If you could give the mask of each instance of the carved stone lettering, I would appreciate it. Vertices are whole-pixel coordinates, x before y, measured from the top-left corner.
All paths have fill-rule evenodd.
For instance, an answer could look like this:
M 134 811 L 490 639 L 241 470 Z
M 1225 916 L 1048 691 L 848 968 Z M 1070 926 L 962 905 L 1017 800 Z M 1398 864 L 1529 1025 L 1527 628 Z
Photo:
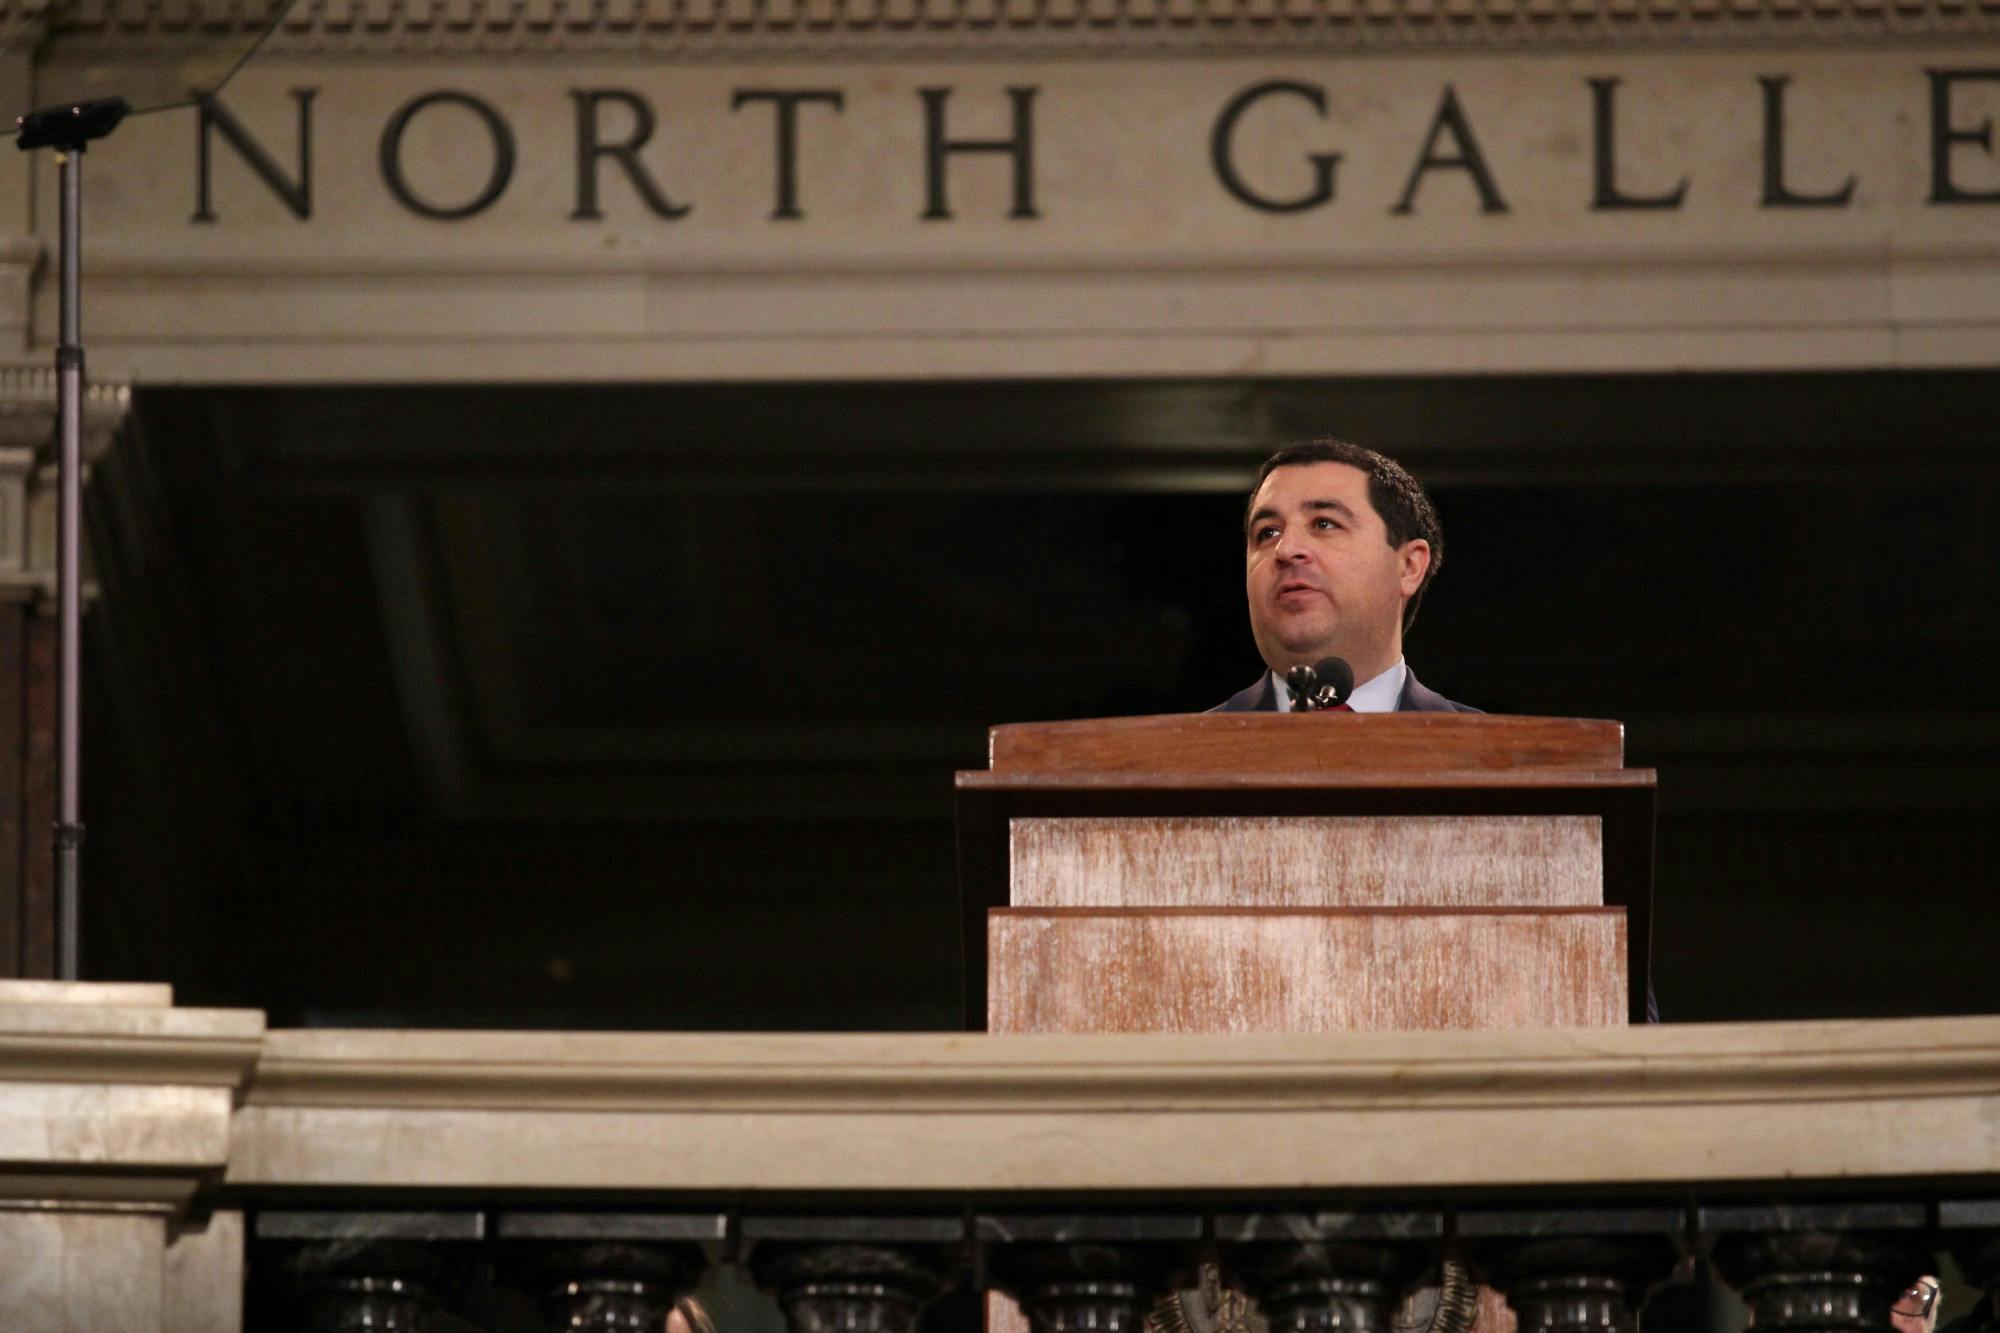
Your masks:
M 1801 193 L 1787 186 L 1785 164 L 1785 90 L 1791 81 L 1789 76 L 1759 76 L 1763 97 L 1763 190 L 1761 202 L 1764 207 L 1843 207 L 1851 203 L 1857 179 L 1851 173 L 1844 184 L 1831 192 Z
M 211 182 L 211 132 L 218 132 L 297 218 L 309 221 L 312 211 L 312 171 L 311 167 L 312 103 L 318 89 L 309 87 L 290 90 L 297 107 L 297 175 L 289 178 L 280 164 L 218 98 L 204 98 L 197 109 L 197 205 L 191 221 L 211 224 L 218 219 L 212 207 Z
M 1452 86 L 1447 84 L 1416 164 L 1400 199 L 1391 212 L 1398 215 L 1413 214 L 1416 194 L 1425 176 L 1432 170 L 1449 168 L 1465 170 L 1478 190 L 1482 213 L 1503 214 L 1510 211 L 1499 191 Z M 1457 151 L 1441 154 L 1439 142 L 1448 133 Z
M 953 91 L 950 87 L 926 87 L 918 90 L 925 112 L 926 209 L 920 216 L 926 220 L 948 220 L 953 216 L 946 197 L 946 167 L 950 154 L 1005 154 L 1011 159 L 1013 170 L 1012 207 L 1007 216 L 1013 219 L 1033 219 L 1039 216 L 1034 203 L 1033 180 L 1033 134 L 1032 103 L 1039 89 L 1032 86 L 1010 86 L 1007 90 L 1012 106 L 1013 134 L 1002 139 L 951 139 L 946 132 L 946 108 Z
M 601 220 L 603 216 L 599 202 L 598 163 L 606 157 L 618 165 L 653 215 L 670 219 L 686 216 L 691 206 L 674 204 L 638 156 L 655 131 L 656 121 L 652 106 L 637 93 L 626 89 L 571 89 L 577 123 L 576 204 L 571 220 Z M 622 141 L 605 143 L 600 124 L 600 108 L 608 103 L 623 107 L 632 127 Z
M 415 98 L 398 110 L 386 125 L 380 142 L 379 161 L 383 181 L 399 203 L 416 215 L 439 220 L 458 220 L 478 215 L 499 199 L 513 176 L 516 150 L 513 134 L 505 119 L 492 106 L 469 93 L 453 90 L 439 90 Z M 486 184 L 471 198 L 459 205 L 439 205 L 420 196 L 407 180 L 402 159 L 404 135 L 418 115 L 437 105 L 456 105 L 473 111 L 491 140 L 492 167 Z
M 1983 82 L 2000 83 L 2000 68 L 1978 69 L 1927 69 L 1931 94 L 1931 191 L 1927 202 L 1934 204 L 2000 203 L 2000 188 L 1974 189 L 1963 186 L 1953 176 L 1953 149 L 1961 145 L 1975 145 L 1984 150 L 1990 161 L 1993 157 L 1992 122 L 1990 116 L 1970 128 L 1953 123 L 1953 94 L 1957 85 Z
M 1335 112 L 1326 84 L 1275 77 L 1247 84 L 1225 98 L 1207 126 L 1207 171 L 1230 199 L 1259 214 L 1297 214 L 1336 203 L 1337 182 L 1353 153 L 1393 151 L 1394 139 Z M 387 117 L 380 135 L 379 176 L 391 199 L 416 217 L 447 222 L 478 216 L 499 201 L 514 178 L 518 143 L 507 118 L 495 104 L 462 89 L 437 89 L 410 98 Z M 668 193 L 655 151 L 661 92 L 631 86 L 568 88 L 574 119 L 574 189 L 569 220 L 604 222 L 606 163 L 652 217 L 677 220 L 691 213 L 692 201 Z M 950 86 L 920 86 L 924 221 L 953 220 L 949 173 L 959 157 L 1000 157 L 1010 169 L 1006 219 L 1038 219 L 1035 106 L 1040 85 L 1006 85 L 1010 132 L 982 137 L 952 132 L 953 119 L 965 117 Z M 1995 152 L 1992 106 L 2000 99 L 2000 68 L 1929 68 L 1929 204 L 2000 204 L 2000 155 Z M 194 223 L 219 222 L 214 183 L 218 138 L 299 221 L 313 219 L 313 143 L 317 87 L 291 88 L 297 146 L 292 166 L 271 152 L 269 126 L 260 134 L 220 100 L 208 99 L 197 110 Z M 1685 212 L 1693 174 L 1620 161 L 1619 114 L 1623 75 L 1584 75 L 1590 95 L 1589 212 Z M 1819 165 L 1791 163 L 1793 74 L 1757 74 L 1761 123 L 1740 127 L 1746 144 L 1761 142 L 1761 187 L 1753 206 L 1765 209 L 1839 209 L 1852 204 L 1860 175 L 1835 176 L 1818 148 Z M 806 220 L 802 166 L 809 107 L 822 117 L 850 114 L 848 89 L 749 86 L 724 91 L 717 115 L 770 107 L 774 167 L 769 222 Z M 1389 214 L 1414 215 L 1419 193 L 1433 172 L 1463 172 L 1484 216 L 1512 212 L 1455 84 L 1443 85 L 1414 162 Z M 1298 127 L 1301 118 L 1340 123 L 1361 148 L 1337 151 L 1309 141 L 1292 150 L 1299 168 L 1285 168 L 1263 137 Z M 491 162 L 484 181 L 456 200 L 437 172 L 484 152 Z M 404 141 L 420 119 L 432 140 L 448 132 L 464 144 L 449 157 L 411 155 Z M 1668 125 L 1677 143 L 1687 127 Z M 894 126 L 876 132 L 894 143 Z
M 1256 210 L 1274 213 L 1292 213 L 1313 209 L 1332 200 L 1335 193 L 1335 174 L 1341 153 L 1308 153 L 1307 160 L 1313 167 L 1313 183 L 1304 192 L 1280 199 L 1256 190 L 1244 181 L 1235 166 L 1234 147 L 1237 124 L 1248 110 L 1269 97 L 1284 95 L 1307 101 L 1324 120 L 1327 106 L 1323 89 L 1317 85 L 1288 80 L 1272 80 L 1250 86 L 1229 101 L 1217 117 L 1211 137 L 1211 162 L 1217 178 L 1231 195 Z
M 1673 210 L 1681 208 L 1690 181 L 1685 176 L 1671 190 L 1651 195 L 1633 195 L 1620 190 L 1616 180 L 1615 93 L 1622 80 L 1615 77 L 1589 79 L 1593 104 L 1593 210 Z
M 844 94 L 838 89 L 738 89 L 733 96 L 730 108 L 737 110 L 754 103 L 768 102 L 773 105 L 775 117 L 776 199 L 770 216 L 772 220 L 800 220 L 805 216 L 798 200 L 798 112 L 801 105 L 815 103 L 830 106 L 836 113 L 844 110 Z

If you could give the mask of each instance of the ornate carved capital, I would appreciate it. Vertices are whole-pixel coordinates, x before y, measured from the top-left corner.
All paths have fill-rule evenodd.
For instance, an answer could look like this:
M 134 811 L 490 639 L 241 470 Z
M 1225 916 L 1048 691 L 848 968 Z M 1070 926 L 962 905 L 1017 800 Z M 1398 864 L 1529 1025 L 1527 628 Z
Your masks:
M 53 595 L 56 560 L 56 376 L 52 367 L 0 363 L 0 599 Z M 86 473 L 107 452 L 130 414 L 130 384 L 101 382 L 87 385 L 84 398 L 83 445 Z

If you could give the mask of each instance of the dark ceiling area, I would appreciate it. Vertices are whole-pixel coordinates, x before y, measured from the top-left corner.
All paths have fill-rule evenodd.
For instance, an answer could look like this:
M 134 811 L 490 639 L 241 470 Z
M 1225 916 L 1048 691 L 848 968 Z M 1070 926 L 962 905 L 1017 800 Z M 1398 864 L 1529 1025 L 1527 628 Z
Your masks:
M 1407 651 L 1427 685 L 1490 710 L 1624 718 L 1631 762 L 1661 769 L 1655 976 L 1666 1018 L 1708 1020 L 2000 1010 L 1990 918 L 2000 865 L 2000 462 L 1991 437 L 2000 376 L 1913 374 L 1074 383 L 145 390 L 89 497 L 98 598 L 88 625 L 86 972 L 175 982 L 182 1002 L 257 1005 L 277 1023 L 694 1028 L 918 1028 L 956 1025 L 959 988 L 950 773 L 983 764 L 984 728 L 1001 721 L 1203 709 L 1257 673 L 1242 606 L 1239 507 L 1256 460 L 1284 440 L 1335 432 L 1397 453 L 1433 485 L 1446 526 L 1448 558 Z

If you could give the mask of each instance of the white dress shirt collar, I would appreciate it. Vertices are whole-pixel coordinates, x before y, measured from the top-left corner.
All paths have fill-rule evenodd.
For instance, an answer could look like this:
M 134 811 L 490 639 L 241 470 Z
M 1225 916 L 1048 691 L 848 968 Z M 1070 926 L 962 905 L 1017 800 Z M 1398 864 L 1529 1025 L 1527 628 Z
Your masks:
M 1400 658 L 1390 668 L 1356 687 L 1347 702 L 1353 711 L 1359 713 L 1387 713 L 1397 711 L 1407 675 L 1406 662 Z M 1282 677 L 1272 670 L 1271 677 L 1278 712 L 1292 712 L 1290 693 Z

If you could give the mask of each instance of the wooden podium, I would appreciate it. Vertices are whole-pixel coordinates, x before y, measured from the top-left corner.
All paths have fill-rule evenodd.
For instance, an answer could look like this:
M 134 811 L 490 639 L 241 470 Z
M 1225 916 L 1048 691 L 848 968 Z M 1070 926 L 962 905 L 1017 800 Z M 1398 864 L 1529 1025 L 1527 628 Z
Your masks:
M 1000 1032 L 1244 1032 L 1607 1025 L 1646 1017 L 1656 775 L 1623 767 L 1622 725 L 1612 722 L 1460 714 L 1232 713 L 1002 726 L 991 730 L 990 769 L 956 775 L 968 1025 Z M 1515 1321 L 1497 1292 L 1483 1290 L 1476 1319 L 1478 1333 L 1511 1333 Z M 1028 1333 L 1025 1317 L 997 1292 L 987 1299 L 987 1333 Z
M 968 1026 L 1004 1031 L 1293 1031 L 1610 1024 L 1645 1017 L 1656 775 L 1623 767 L 1622 727 L 1615 722 L 1459 714 L 1262 714 L 1236 712 L 994 727 L 989 769 L 956 776 Z

